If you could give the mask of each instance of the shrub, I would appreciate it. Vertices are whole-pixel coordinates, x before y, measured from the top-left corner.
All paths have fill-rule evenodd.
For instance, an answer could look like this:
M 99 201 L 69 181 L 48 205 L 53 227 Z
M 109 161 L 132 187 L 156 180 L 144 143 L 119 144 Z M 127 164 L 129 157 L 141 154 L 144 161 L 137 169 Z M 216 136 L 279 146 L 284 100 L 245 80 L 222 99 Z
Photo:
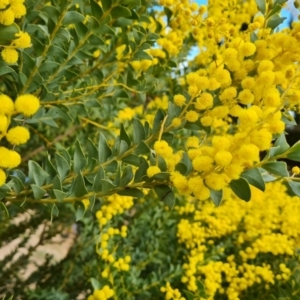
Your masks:
M 278 15 L 287 1 L 214 1 L 207 6 L 199 6 L 186 0 L 123 0 L 26 1 L 20 0 L 0 0 L 1 95 L 0 100 L 0 204 L 3 213 L 0 233 L 3 246 L 24 234 L 17 247 L 27 249 L 20 257 L 14 251 L 1 262 L 3 271 L 1 293 L 29 299 L 71 299 L 86 297 L 90 300 L 107 299 L 238 299 L 298 297 L 298 199 L 300 195 L 299 170 L 291 161 L 300 162 L 300 143 L 289 145 L 285 136 L 287 126 L 297 124 L 293 117 L 299 112 L 299 69 L 300 23 L 296 21 L 283 31 L 277 30 L 284 19 Z M 47 256 L 39 268 L 28 275 L 15 273 L 34 259 L 40 246 L 54 241 L 58 232 L 70 239 L 70 248 L 62 262 L 56 263 Z M 18 225 L 15 220 L 21 211 L 31 215 Z M 193 60 L 187 59 L 193 46 L 200 50 Z M 30 244 L 30 236 L 42 232 L 36 245 Z

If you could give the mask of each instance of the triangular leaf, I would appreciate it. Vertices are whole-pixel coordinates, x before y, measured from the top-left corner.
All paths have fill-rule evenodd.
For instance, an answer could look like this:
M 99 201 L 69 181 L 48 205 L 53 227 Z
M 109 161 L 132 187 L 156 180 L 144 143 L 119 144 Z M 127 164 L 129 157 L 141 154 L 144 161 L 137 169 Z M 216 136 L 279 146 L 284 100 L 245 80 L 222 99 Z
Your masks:
M 34 183 L 38 186 L 42 186 L 45 182 L 49 175 L 48 173 L 44 171 L 42 167 L 37 163 L 35 161 L 31 161 L 31 159 L 28 163 L 29 172 L 28 170 L 29 181 L 32 183 Z
M 229 185 L 233 192 L 241 199 L 247 202 L 250 201 L 251 197 L 251 191 L 248 183 L 245 179 L 241 178 L 237 179 L 239 180 L 232 180 Z
M 248 183 L 254 186 L 262 191 L 265 191 L 265 182 L 261 173 L 258 168 L 253 168 L 255 169 L 250 169 L 243 172 L 240 176 L 248 181 Z

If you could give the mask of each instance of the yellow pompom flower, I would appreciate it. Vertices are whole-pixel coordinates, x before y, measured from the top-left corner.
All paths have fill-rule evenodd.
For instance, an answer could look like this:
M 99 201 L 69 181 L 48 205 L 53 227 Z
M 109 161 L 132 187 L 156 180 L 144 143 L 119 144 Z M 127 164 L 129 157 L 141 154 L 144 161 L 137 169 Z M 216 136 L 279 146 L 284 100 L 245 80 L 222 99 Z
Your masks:
M 6 181 L 6 176 L 5 172 L 1 169 L 0 170 L 0 188 Z
M 256 49 L 256 47 L 253 43 L 249 42 L 245 42 L 240 48 L 240 54 L 245 57 L 250 56 L 251 56 L 255 53 Z
M 0 11 L 0 24 L 2 24 L 6 26 L 8 26 L 12 24 L 13 24 L 15 17 L 15 16 L 12 10 L 10 8 L 3 11 Z
M 299 175 L 300 173 L 300 168 L 298 166 L 294 166 L 292 169 L 292 173 L 296 175 Z
M 181 107 L 185 104 L 186 100 L 186 98 L 182 95 L 179 94 L 174 96 L 174 101 L 175 105 L 179 106 L 180 107 Z
M 243 89 L 247 89 L 252 90 L 255 86 L 255 81 L 253 77 L 246 77 L 242 80 L 241 84 L 243 88 Z
M 188 111 L 185 116 L 186 120 L 190 122 L 196 122 L 198 119 L 198 113 L 194 111 L 190 110 L 192 111 Z
M 220 98 L 221 101 L 231 100 L 237 96 L 237 91 L 235 87 L 229 87 L 225 89 L 222 93 L 219 98 Z
M 210 156 L 204 155 L 202 155 L 195 158 L 192 163 L 193 166 L 196 171 L 200 172 L 204 171 L 204 172 L 212 170 L 214 161 Z
M 186 143 L 186 147 L 189 148 L 197 148 L 199 144 L 199 140 L 198 137 L 194 136 L 192 136 L 188 138 Z
M 172 126 L 177 127 L 179 127 L 181 124 L 181 119 L 179 118 L 174 118 L 172 121 Z
M 18 166 L 21 162 L 21 158 L 19 154 L 15 151 L 14 150 L 10 150 L 4 147 L 0 147 L 0 167 L 3 168 L 14 168 Z
M 98 58 L 100 56 L 101 52 L 98 48 L 97 51 L 96 49 L 93 53 L 93 57 L 95 58 Z
M 21 161 L 21 156 L 17 152 L 13 150 L 9 150 L 9 166 L 7 167 L 11 168 L 15 168 L 20 165 Z
M 219 69 L 214 73 L 216 74 L 214 74 L 217 81 L 222 85 L 228 84 L 228 86 L 231 82 L 231 78 L 230 73 L 228 70 L 223 69 Z
M 197 99 L 195 104 L 195 108 L 199 110 L 204 110 L 212 107 L 213 105 L 213 96 L 209 93 L 202 93 Z
M 1 114 L 10 115 L 13 113 L 14 109 L 14 103 L 11 98 L 6 95 L 2 94 L 0 94 L 0 104 L 1 102 L 0 108 L 0 112 Z
M 36 113 L 40 106 L 40 104 L 39 100 L 36 96 L 29 94 L 25 94 L 18 97 L 17 98 L 15 102 L 15 108 L 18 113 L 22 113 L 23 115 L 27 117 L 31 116 Z
M 251 143 L 257 146 L 261 151 L 269 149 L 272 139 L 272 135 L 268 130 L 263 128 L 264 129 L 253 131 L 250 135 L 251 139 Z
M 163 140 L 159 140 L 161 141 L 156 141 L 154 144 L 154 149 L 158 155 L 162 156 L 163 157 L 168 157 L 173 154 L 173 149 L 169 146 L 167 142 Z
M 0 115 L 0 133 L 5 131 L 7 127 L 7 123 L 8 121 L 6 116 L 4 115 Z
M 223 167 L 227 166 L 231 163 L 232 159 L 232 154 L 230 152 L 226 151 L 221 151 L 217 152 L 214 158 L 216 163 L 220 166 Z
M 22 126 L 17 126 L 12 128 L 7 132 L 6 137 L 7 140 L 10 144 L 15 145 L 19 145 L 24 144 L 29 140 L 30 136 L 28 129 Z
M 141 63 L 141 68 L 144 72 L 146 71 L 152 66 L 153 62 L 152 60 L 142 60 Z
M 8 64 L 13 64 L 17 62 L 18 58 L 18 54 L 17 50 L 11 47 L 7 47 L 2 50 L 1 55 L 4 61 Z
M 244 159 L 248 161 L 258 162 L 259 160 L 259 149 L 256 145 L 252 144 L 245 144 L 243 145 L 242 145 L 238 152 L 240 156 Z
M 31 47 L 31 39 L 28 33 L 26 32 L 22 32 L 21 30 L 21 32 L 16 34 L 17 40 L 16 38 L 13 42 L 13 45 L 19 48 L 27 48 Z
M 16 18 L 20 18 L 26 14 L 26 6 L 25 8 L 24 4 L 20 3 L 13 3 L 15 4 L 11 4 L 10 9 L 13 11 L 15 19 Z
M 241 91 L 238 96 L 239 100 L 239 102 L 245 105 L 253 103 L 254 99 L 254 96 L 250 90 L 251 89 L 245 89 Z
M 210 174 L 205 178 L 205 184 L 210 188 L 214 190 L 220 190 L 226 186 L 227 184 L 225 180 L 225 178 L 223 174 L 219 174 L 214 172 Z
M 132 67 L 135 71 L 140 71 L 141 69 L 141 62 L 136 60 L 137 61 L 133 61 L 130 63 Z
M 219 151 L 220 150 L 227 150 L 230 146 L 230 141 L 227 137 L 223 136 L 214 136 L 212 139 L 212 143 L 213 147 Z
M 157 166 L 150 166 L 147 170 L 147 176 L 151 178 L 152 177 L 157 174 L 161 172 L 160 168 Z
M 1 10 L 6 8 L 10 3 L 10 1 L 8 0 L 0 0 L 0 8 Z

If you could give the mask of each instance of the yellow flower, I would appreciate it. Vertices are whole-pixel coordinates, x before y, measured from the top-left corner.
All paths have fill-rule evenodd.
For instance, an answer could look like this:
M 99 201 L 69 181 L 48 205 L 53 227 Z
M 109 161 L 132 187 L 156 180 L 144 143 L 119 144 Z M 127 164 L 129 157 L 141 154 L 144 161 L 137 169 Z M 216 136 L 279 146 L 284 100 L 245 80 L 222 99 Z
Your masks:
M 4 115 L 0 115 L 0 133 L 5 131 L 7 127 L 7 123 L 8 121 L 6 116 Z
M 4 147 L 0 147 L 0 167 L 3 168 L 14 168 L 18 166 L 21 162 L 21 158 L 19 154 L 15 151 L 14 150 L 10 150 Z
M 2 94 L 0 94 L 0 101 L 1 105 L 0 108 L 0 112 L 1 114 L 10 115 L 13 113 L 14 109 L 14 104 L 11 98 L 6 95 Z
M 17 126 L 12 128 L 7 132 L 6 137 L 7 140 L 10 144 L 15 145 L 19 145 L 24 144 L 29 140 L 30 136 L 28 129 L 22 126 Z
M 93 57 L 95 58 L 98 58 L 100 56 L 101 52 L 98 48 L 97 51 L 96 49 L 93 53 Z
M 3 11 L 0 11 L 0 24 L 2 24 L 6 26 L 8 26 L 12 24 L 13 24 L 15 17 L 13 12 L 10 8 Z
M 213 105 L 213 96 L 209 93 L 202 93 L 197 99 L 195 104 L 195 108 L 199 110 L 204 110 L 212 107 Z
M 168 157 L 173 154 L 173 149 L 169 146 L 167 142 L 163 140 L 159 141 L 156 141 L 154 144 L 154 149 L 158 155 L 162 156 L 163 157 Z
M 11 4 L 10 9 L 13 11 L 15 18 L 20 18 L 26 14 L 26 6 L 25 8 L 24 4 L 20 3 L 13 3 L 15 4 Z
M 7 47 L 2 50 L 1 55 L 4 61 L 8 64 L 13 64 L 17 62 L 18 58 L 18 51 L 11 47 Z
M 185 116 L 186 120 L 190 122 L 195 122 L 197 121 L 199 116 L 198 117 L 198 113 L 192 110 L 190 111 L 188 111 Z
M 210 157 L 206 155 L 202 155 L 195 158 L 192 163 L 195 170 L 199 172 L 205 171 L 203 172 L 210 171 L 213 167 L 214 160 Z
M 179 106 L 180 107 L 181 107 L 185 104 L 186 100 L 186 98 L 182 95 L 179 94 L 174 96 L 174 101 L 175 105 Z
M 5 172 L 1 169 L 0 170 L 0 187 L 4 184 L 6 180 L 6 176 Z
M 10 1 L 8 0 L 0 0 L 0 9 L 5 9 L 10 3 Z
M 217 152 L 214 158 L 216 163 L 220 166 L 223 167 L 227 166 L 231 163 L 232 159 L 232 154 L 230 152 L 226 151 L 221 151 Z
M 150 166 L 147 170 L 147 176 L 151 178 L 152 177 L 157 174 L 161 172 L 160 168 L 157 166 Z
M 18 97 L 17 98 L 15 102 L 15 108 L 18 113 L 22 113 L 25 117 L 27 117 L 31 116 L 36 113 L 40 106 L 40 104 L 39 100 L 36 96 L 29 94 L 25 94 Z
M 19 48 L 27 48 L 31 47 L 31 39 L 28 33 L 26 32 L 22 32 L 22 31 L 14 35 L 18 38 L 13 41 L 13 45 Z

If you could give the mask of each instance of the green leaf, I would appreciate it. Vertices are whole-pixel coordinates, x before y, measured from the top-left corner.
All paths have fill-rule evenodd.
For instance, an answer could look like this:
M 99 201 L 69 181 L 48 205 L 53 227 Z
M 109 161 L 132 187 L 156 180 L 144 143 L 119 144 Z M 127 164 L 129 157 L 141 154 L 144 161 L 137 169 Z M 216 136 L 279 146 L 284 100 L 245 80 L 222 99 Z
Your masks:
M 274 30 L 276 27 L 280 25 L 283 21 L 287 19 L 286 17 L 278 17 L 280 16 L 276 14 L 274 15 L 269 19 L 267 23 L 267 27 L 268 27 Z
M 134 182 L 139 182 L 143 181 L 142 179 L 146 174 L 147 170 L 149 166 L 147 161 L 144 157 L 140 157 L 140 161 L 139 168 L 136 170 Z
M 110 9 L 112 5 L 112 1 L 110 0 L 101 0 L 101 3 L 104 11 L 106 11 Z
M 43 170 L 43 169 L 39 164 L 35 162 L 30 160 L 28 163 L 29 172 L 28 170 L 29 181 L 32 183 L 34 183 L 38 186 L 42 186 L 47 178 L 48 178 L 49 174 Z
M 285 180 L 285 181 L 289 187 L 289 188 L 293 193 L 294 194 L 299 197 L 300 197 L 300 182 L 289 180 Z
M 23 183 L 17 176 L 11 175 L 11 177 L 13 180 L 13 184 L 12 189 L 18 194 L 22 191 L 24 190 L 24 185 Z
M 196 299 L 194 293 L 193 295 L 190 291 L 184 290 L 183 291 L 187 299 L 188 300 L 192 300 Z
M 298 142 L 294 144 L 289 150 L 286 157 L 291 160 L 294 161 L 300 162 L 300 142 Z
M 11 43 L 15 38 L 15 34 L 20 32 L 20 29 L 18 25 L 14 23 L 13 24 L 8 26 L 0 24 L 0 44 L 3 45 L 10 45 Z
M 140 142 L 146 138 L 145 130 L 143 125 L 139 119 L 135 118 L 133 120 L 133 143 L 136 144 L 140 143 Z
M 218 191 L 210 189 L 210 196 L 213 202 L 216 206 L 219 206 L 221 204 L 223 195 L 223 191 L 221 190 Z
M 266 4 L 265 0 L 255 0 L 256 3 L 260 12 L 264 15 L 265 15 L 266 11 Z
M 161 201 L 163 201 L 166 205 L 172 209 L 174 207 L 175 203 L 175 198 L 174 193 L 170 187 L 166 185 L 155 186 L 154 189 L 155 193 L 157 194 Z
M 68 194 L 63 192 L 63 191 L 55 189 L 53 189 L 53 192 L 56 198 L 59 202 L 62 202 L 67 195 Z
M 122 187 L 128 185 L 132 180 L 134 176 L 132 171 L 132 167 L 130 166 L 126 166 L 123 172 L 120 182 L 119 186 Z
M 105 174 L 104 170 L 102 166 L 101 165 L 94 179 L 93 187 L 93 191 L 96 192 L 101 192 L 102 188 L 102 182 L 101 180 L 105 178 Z
M 57 170 L 61 179 L 63 180 L 66 176 L 68 173 L 70 169 L 70 166 L 64 157 L 58 153 L 55 153 L 55 158 Z
M 279 155 L 287 151 L 290 147 L 291 146 L 287 143 L 286 138 L 284 133 L 282 133 L 277 139 L 275 143 L 274 142 L 274 147 L 279 147 L 276 153 L 276 155 Z
M 129 147 L 131 143 L 131 141 L 123 125 L 124 124 L 121 124 L 120 133 L 120 138 L 121 142 L 122 140 L 126 142 Z
M 84 204 L 80 201 L 78 202 L 74 205 L 78 208 L 76 208 L 75 218 L 76 222 L 83 218 L 84 215 L 86 211 Z
M 92 277 L 93 278 L 90 278 L 91 283 L 94 290 L 98 290 L 101 289 L 101 285 L 102 286 L 98 280 Z
M 101 180 L 102 184 L 102 192 L 105 193 L 106 193 L 115 188 L 117 187 L 111 182 L 112 181 L 105 179 L 103 179 Z
M 94 169 L 98 160 L 98 151 L 96 147 L 90 138 L 86 142 L 86 147 L 88 155 L 87 160 L 87 168 L 90 170 Z
M 114 146 L 113 151 L 114 156 L 121 156 L 126 152 L 128 148 L 128 144 L 123 140 L 119 141 L 118 140 Z
M 11 188 L 6 184 L 2 184 L 4 185 L 0 186 L 0 200 L 1 200 L 7 196 L 7 193 L 11 191 Z
M 245 179 L 241 178 L 237 179 L 239 180 L 232 180 L 229 185 L 233 192 L 241 199 L 247 202 L 250 201 L 251 197 L 251 191 L 248 183 Z
M 287 165 L 285 162 L 281 161 L 278 161 L 274 162 L 269 162 L 262 165 L 263 170 L 264 169 L 270 173 L 281 177 L 285 177 L 289 176 L 288 170 L 287 169 Z
M 63 21 L 62 20 L 62 25 L 67 26 L 65 25 L 75 24 L 83 21 L 86 18 L 83 15 L 75 11 L 68 11 L 65 15 Z
M 140 161 L 139 156 L 138 156 L 134 154 L 131 154 L 127 156 L 122 159 L 122 162 L 126 162 L 124 163 L 130 164 L 135 166 L 139 166 L 140 165 Z
M 151 178 L 157 181 L 162 181 L 160 182 L 167 181 L 168 181 L 170 177 L 170 173 L 166 172 L 163 172 L 156 174 Z
M 93 15 L 96 19 L 100 20 L 103 14 L 103 11 L 101 7 L 94 0 L 90 0 L 91 7 L 92 17 Z
M 248 181 L 249 184 L 254 186 L 260 190 L 263 191 L 265 191 L 265 182 L 261 173 L 258 168 L 253 168 L 255 169 L 249 169 L 243 172 L 240 176 L 241 177 Z
M 133 60 L 152 60 L 152 57 L 143 50 L 141 50 L 137 51 L 134 55 Z
M 139 155 L 144 154 L 148 154 L 150 151 L 150 149 L 144 141 L 141 141 L 137 148 L 134 151 L 135 154 Z
M 59 213 L 59 211 L 56 205 L 57 204 L 53 204 L 51 211 L 51 217 L 50 222 L 52 222 L 53 218 L 53 216 L 58 217 Z
M 74 161 L 74 172 L 77 173 L 78 173 L 83 170 L 86 164 L 86 160 L 82 149 L 80 144 L 78 140 L 77 140 L 75 144 Z
M 72 183 L 70 189 L 70 195 L 73 196 L 77 197 L 81 197 L 87 194 L 88 192 L 85 185 L 84 178 L 81 172 L 80 172 Z
M 177 115 L 176 107 L 170 100 L 168 104 L 168 109 L 167 113 L 168 117 L 166 121 L 166 127 L 167 127 L 172 124 L 173 119 L 178 116 Z
M 46 190 L 45 190 L 34 184 L 31 184 L 32 192 L 33 190 L 34 199 L 39 200 L 46 194 Z
M 125 7 L 121 6 L 116 6 L 118 7 L 114 7 L 111 11 L 111 15 L 113 19 L 116 19 L 120 17 L 127 18 L 125 17 L 130 17 L 131 15 L 131 13 L 129 9 Z
M 7 208 L 5 204 L 1 201 L 0 202 L 0 211 L 3 212 L 4 212 L 5 218 L 8 219 L 9 219 L 9 213 Z
M 117 193 L 122 196 L 130 196 L 136 198 L 143 198 L 144 196 L 143 192 L 140 190 L 136 188 L 127 188 L 129 189 L 125 189 Z
M 158 133 L 160 131 L 161 125 L 162 122 L 165 116 L 162 110 L 160 109 L 158 109 L 154 118 L 153 125 L 153 131 L 154 133 Z
M 111 156 L 112 152 L 108 145 L 107 144 L 105 136 L 100 132 L 100 135 L 98 145 L 98 160 L 100 164 L 101 164 L 107 161 L 110 156 Z

